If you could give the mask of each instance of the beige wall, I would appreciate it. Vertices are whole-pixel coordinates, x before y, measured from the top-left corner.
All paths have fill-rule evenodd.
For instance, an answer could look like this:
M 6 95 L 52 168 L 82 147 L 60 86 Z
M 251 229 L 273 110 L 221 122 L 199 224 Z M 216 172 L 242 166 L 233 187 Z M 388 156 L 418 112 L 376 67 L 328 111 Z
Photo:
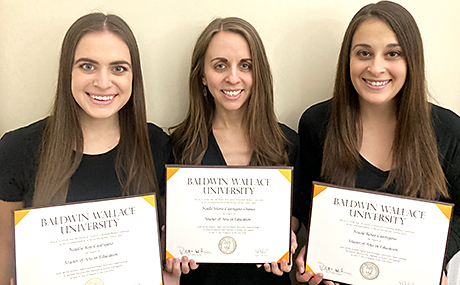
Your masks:
M 165 128 L 181 122 L 185 114 L 188 102 L 187 83 L 191 52 L 198 34 L 214 18 L 220 16 L 239 16 L 251 22 L 259 32 L 265 44 L 275 80 L 276 108 L 279 120 L 296 129 L 299 117 L 308 106 L 330 97 L 331 93 L 337 56 L 342 37 L 348 23 L 356 11 L 369 2 L 362 0 L 243 0 L 223 1 L 201 0 L 144 0 L 61 0 L 0 0 L 0 135 L 7 131 L 30 123 L 47 115 L 50 109 L 55 89 L 60 45 L 66 30 L 81 15 L 95 11 L 111 12 L 122 16 L 133 29 L 140 47 L 148 106 L 148 119 Z M 402 0 L 399 2 L 410 11 L 418 22 L 424 40 L 427 66 L 427 77 L 430 91 L 436 101 L 460 114 L 460 33 L 460 0 Z

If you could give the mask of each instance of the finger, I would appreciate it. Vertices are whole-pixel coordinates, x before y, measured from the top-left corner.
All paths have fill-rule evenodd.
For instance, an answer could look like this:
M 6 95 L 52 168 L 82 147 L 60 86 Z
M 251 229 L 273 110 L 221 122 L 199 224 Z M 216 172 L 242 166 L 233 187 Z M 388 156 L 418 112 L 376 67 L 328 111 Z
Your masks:
M 273 273 L 279 276 L 283 275 L 284 272 L 279 268 L 281 267 L 279 267 L 277 262 L 272 262 L 270 265 L 272 273 Z
M 174 260 L 172 258 L 168 258 L 166 261 L 165 268 L 166 271 L 171 273 L 173 269 L 173 264 Z
M 193 270 L 197 269 L 199 265 L 198 265 L 194 259 L 191 259 L 189 263 L 191 269 Z
M 297 281 L 302 282 L 307 282 L 311 279 L 313 275 L 312 272 L 299 272 L 297 269 L 296 271 L 296 277 Z
M 261 264 L 256 264 L 256 267 L 259 268 L 263 265 Z
M 179 258 L 175 258 L 173 261 L 172 268 L 172 273 L 177 276 L 180 276 L 181 274 L 181 265 L 180 260 Z
M 265 271 L 267 272 L 271 272 L 271 267 L 269 263 L 265 263 L 264 266 Z
M 188 261 L 188 257 L 184 256 L 183 255 L 181 262 L 181 269 L 182 273 L 187 274 L 189 273 L 190 269 Z
M 284 272 L 290 272 L 292 268 L 292 265 L 289 265 L 287 261 L 283 259 L 282 259 L 280 263 L 280 269 Z M 292 259 L 292 256 L 291 257 Z
M 291 253 L 294 254 L 298 246 L 297 239 L 297 238 L 294 232 L 291 229 Z
M 297 257 L 297 258 L 295 262 L 297 266 L 297 271 L 299 271 L 302 275 L 305 271 L 305 254 L 306 246 L 303 246 Z M 305 280 L 304 282 L 306 282 Z
M 313 278 L 312 277 L 308 283 L 310 285 L 315 285 L 320 284 L 323 278 L 323 274 L 321 273 L 316 274 Z

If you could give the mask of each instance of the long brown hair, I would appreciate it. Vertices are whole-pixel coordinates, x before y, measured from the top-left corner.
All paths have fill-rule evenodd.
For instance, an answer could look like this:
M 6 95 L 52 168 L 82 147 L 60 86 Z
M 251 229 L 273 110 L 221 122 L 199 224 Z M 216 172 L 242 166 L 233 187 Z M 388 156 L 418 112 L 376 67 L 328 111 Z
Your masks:
M 143 82 L 138 47 L 134 36 L 128 25 L 119 17 L 115 15 L 98 13 L 93 13 L 81 17 L 70 27 L 65 36 L 62 45 L 60 58 L 57 88 L 52 112 L 47 121 L 42 140 L 39 162 L 35 183 L 35 189 L 33 201 L 34 206 L 52 205 L 65 203 L 70 178 L 79 166 L 83 153 L 83 136 L 78 114 L 79 107 L 73 97 L 71 90 L 71 77 L 75 51 L 78 43 L 83 36 L 90 32 L 96 32 L 109 31 L 121 37 L 128 46 L 130 53 L 133 73 L 132 94 L 125 106 L 119 112 L 120 139 L 117 149 L 115 168 L 124 195 L 137 194 L 143 192 L 158 192 L 158 186 L 150 146 L 146 118 L 146 113 Z
M 251 54 L 253 83 L 248 101 L 248 109 L 245 119 L 248 132 L 249 142 L 253 152 L 250 165 L 288 165 L 287 149 L 288 142 L 277 121 L 274 109 L 273 81 L 268 61 L 262 41 L 254 27 L 245 20 L 234 17 L 215 19 L 208 25 L 198 38 L 192 55 L 189 85 L 190 104 L 187 116 L 179 125 L 173 127 L 174 131 L 171 135 L 171 142 L 177 163 L 190 164 L 200 164 L 208 145 L 208 135 L 210 131 L 215 109 L 215 103 L 212 96 L 204 96 L 202 91 L 205 87 L 202 82 L 204 74 L 204 60 L 207 49 L 213 36 L 220 31 L 227 31 L 239 34 L 245 38 L 249 46 Z
M 392 165 L 389 176 L 382 188 L 386 188 L 394 183 L 397 192 L 408 196 L 435 199 L 438 193 L 444 196 L 448 196 L 446 180 L 439 162 L 436 139 L 432 125 L 430 104 L 428 103 L 425 76 L 424 56 L 422 40 L 417 24 L 411 14 L 401 5 L 388 1 L 382 1 L 375 4 L 370 4 L 365 6 L 355 14 L 350 23 L 344 36 L 338 62 L 333 96 L 331 106 L 331 112 L 323 154 L 321 175 L 323 180 L 332 183 L 347 186 L 354 186 L 356 177 L 356 169 L 361 168 L 359 149 L 362 132 L 358 95 L 352 84 L 350 77 L 350 52 L 352 39 L 357 28 L 365 21 L 372 18 L 376 18 L 386 22 L 394 32 L 402 49 L 407 65 L 407 77 L 404 85 L 397 95 L 397 121 L 394 140 L 392 148 Z

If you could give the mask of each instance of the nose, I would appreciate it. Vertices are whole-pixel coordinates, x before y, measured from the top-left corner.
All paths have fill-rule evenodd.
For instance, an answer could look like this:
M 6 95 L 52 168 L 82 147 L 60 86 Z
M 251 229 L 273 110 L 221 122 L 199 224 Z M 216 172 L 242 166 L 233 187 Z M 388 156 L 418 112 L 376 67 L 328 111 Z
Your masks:
M 95 77 L 93 82 L 94 86 L 98 87 L 102 89 L 106 89 L 110 87 L 111 87 L 112 83 L 110 73 L 109 71 L 101 70 L 95 74 Z
M 386 71 L 385 60 L 382 58 L 377 56 L 371 60 L 369 65 L 368 70 L 372 75 L 377 76 L 382 73 Z
M 232 67 L 229 71 L 226 78 L 226 81 L 231 84 L 235 84 L 239 83 L 240 80 L 239 71 L 237 67 Z

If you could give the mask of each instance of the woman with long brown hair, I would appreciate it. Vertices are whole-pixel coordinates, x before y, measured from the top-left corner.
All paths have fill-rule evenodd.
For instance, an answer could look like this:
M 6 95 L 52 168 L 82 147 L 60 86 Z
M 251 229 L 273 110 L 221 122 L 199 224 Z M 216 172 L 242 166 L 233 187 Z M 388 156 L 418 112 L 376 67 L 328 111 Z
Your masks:
M 60 58 L 58 81 L 53 110 L 49 117 L 4 135 L 0 142 L 0 252 L 0 283 L 6 285 L 12 275 L 11 238 L 11 210 L 26 207 L 56 205 L 66 203 L 153 192 L 160 194 L 159 185 L 164 185 L 164 166 L 171 154 L 168 136 L 157 126 L 147 123 L 143 83 L 138 46 L 130 27 L 119 16 L 94 13 L 79 18 L 68 30 L 63 41 Z
M 198 39 L 193 52 L 189 82 L 190 103 L 188 113 L 184 121 L 174 128 L 170 138 L 176 162 L 183 164 L 222 165 L 251 165 L 268 166 L 293 165 L 297 162 L 298 135 L 286 126 L 278 123 L 274 111 L 273 81 L 263 43 L 254 27 L 240 18 L 231 17 L 215 19 L 207 26 Z M 279 266 L 276 262 L 264 264 L 264 268 L 258 268 L 254 265 L 233 265 L 203 264 L 181 277 L 181 284 L 290 284 L 289 275 L 282 272 L 290 271 L 290 266 L 283 260 Z M 298 220 L 293 217 L 294 229 L 298 229 Z M 293 234 L 292 251 L 296 249 L 296 240 Z M 197 267 L 193 260 L 190 265 L 193 269 Z M 187 259 L 181 261 L 187 267 Z M 167 269 L 172 261 L 168 258 Z
M 306 192 L 304 197 L 310 197 L 311 181 L 322 181 L 334 184 L 433 200 L 438 199 L 460 202 L 460 118 L 451 111 L 429 103 L 427 99 L 423 46 L 421 36 L 415 20 L 407 10 L 398 4 L 388 1 L 367 5 L 357 12 L 349 24 L 343 40 L 338 62 L 333 99 L 314 105 L 305 111 L 299 122 L 299 132 L 301 140 L 301 157 L 302 189 Z M 458 218 L 454 217 L 447 254 L 449 259 L 459 250 L 460 238 Z M 319 284 L 322 274 L 317 274 L 313 279 L 310 272 L 304 273 L 303 250 L 299 255 L 297 277 L 299 281 L 307 281 L 311 284 Z M 460 215 L 460 209 L 456 208 L 455 215 Z M 309 207 L 306 198 L 305 209 Z M 327 285 L 333 282 L 324 281 Z

